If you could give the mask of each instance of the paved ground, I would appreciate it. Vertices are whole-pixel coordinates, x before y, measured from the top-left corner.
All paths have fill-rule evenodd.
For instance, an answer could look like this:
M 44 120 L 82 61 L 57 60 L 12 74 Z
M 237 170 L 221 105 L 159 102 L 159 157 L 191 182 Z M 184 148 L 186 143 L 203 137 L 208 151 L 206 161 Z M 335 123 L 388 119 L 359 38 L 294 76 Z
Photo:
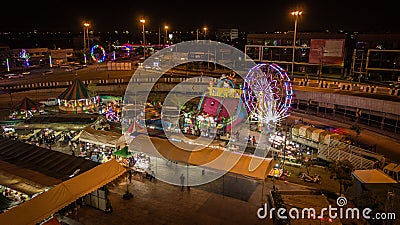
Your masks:
M 239 177 L 241 184 L 247 183 L 241 188 L 246 188 L 248 184 L 253 187 L 250 194 L 246 200 L 241 200 L 234 197 L 230 197 L 225 194 L 215 192 L 212 187 L 192 187 L 190 191 L 186 190 L 182 191 L 179 186 L 175 186 L 159 181 L 155 182 L 151 182 L 147 180 L 141 181 L 134 180 L 132 184 L 129 184 L 129 190 L 134 194 L 134 198 L 129 200 L 123 200 L 122 196 L 126 189 L 126 183 L 122 182 L 120 186 L 113 188 L 110 192 L 110 198 L 113 208 L 113 212 L 108 214 L 88 206 L 84 206 L 79 209 L 79 222 L 88 225 L 95 224 L 99 225 L 128 224 L 172 224 L 177 225 L 192 224 L 205 224 L 209 225 L 218 224 L 273 224 L 270 219 L 262 220 L 258 219 L 257 214 L 257 210 L 261 206 L 261 202 L 265 202 L 265 195 L 272 187 L 272 182 L 268 180 L 263 189 L 262 183 L 251 180 L 243 181 L 245 178 Z M 282 190 L 305 190 L 303 186 L 276 181 L 275 186 Z M 235 192 L 236 187 L 234 185 L 235 175 L 227 175 L 230 181 L 225 186 L 226 193 L 230 193 Z M 222 187 L 221 180 L 217 180 L 209 185 Z

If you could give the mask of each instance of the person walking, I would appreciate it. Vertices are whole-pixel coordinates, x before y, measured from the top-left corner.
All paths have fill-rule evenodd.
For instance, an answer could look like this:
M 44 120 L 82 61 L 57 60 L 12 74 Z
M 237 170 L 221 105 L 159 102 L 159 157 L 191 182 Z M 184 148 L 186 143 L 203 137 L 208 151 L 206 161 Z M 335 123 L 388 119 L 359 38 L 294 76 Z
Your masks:
M 184 189 L 184 187 L 185 177 L 183 173 L 180 175 L 181 189 L 182 192 Z
M 128 174 L 129 182 L 132 183 L 132 170 L 128 170 Z

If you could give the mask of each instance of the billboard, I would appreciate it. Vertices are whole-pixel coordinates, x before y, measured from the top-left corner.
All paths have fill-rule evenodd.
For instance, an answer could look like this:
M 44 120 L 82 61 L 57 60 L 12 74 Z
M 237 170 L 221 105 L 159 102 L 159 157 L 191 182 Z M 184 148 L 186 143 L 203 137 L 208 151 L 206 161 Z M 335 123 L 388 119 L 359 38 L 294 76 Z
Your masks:
M 310 63 L 318 64 L 331 65 L 343 66 L 344 62 L 344 55 L 345 39 L 311 39 L 310 47 L 309 62 Z

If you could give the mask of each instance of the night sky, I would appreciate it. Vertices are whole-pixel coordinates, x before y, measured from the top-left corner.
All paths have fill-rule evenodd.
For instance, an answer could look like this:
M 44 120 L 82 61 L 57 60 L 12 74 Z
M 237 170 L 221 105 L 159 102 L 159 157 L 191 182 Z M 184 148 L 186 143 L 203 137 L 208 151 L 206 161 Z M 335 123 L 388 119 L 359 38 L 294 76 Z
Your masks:
M 76 32 L 82 29 L 82 21 L 87 20 L 93 25 L 93 30 L 104 32 L 118 30 L 136 31 L 142 29 L 138 19 L 143 16 L 147 19 L 146 29 L 155 31 L 167 24 L 174 30 L 185 31 L 207 26 L 210 30 L 220 28 L 237 28 L 241 31 L 252 32 L 268 32 L 293 30 L 294 21 L 289 12 L 300 7 L 304 12 L 299 20 L 298 31 L 320 31 L 329 30 L 334 32 L 339 30 L 365 32 L 385 32 L 400 33 L 400 13 L 396 12 L 397 8 L 392 1 L 385 0 L 379 1 L 375 4 L 369 4 L 365 1 L 346 0 L 316 0 L 294 1 L 283 0 L 243 1 L 239 4 L 232 1 L 212 1 L 208 0 L 198 1 L 161 1 L 139 0 L 121 0 L 104 2 L 83 0 L 79 1 L 72 0 L 68 1 L 52 0 L 54 1 L 31 1 L 27 3 L 20 1 L 7 1 L 7 5 L 2 5 L 0 31 L 69 31 Z

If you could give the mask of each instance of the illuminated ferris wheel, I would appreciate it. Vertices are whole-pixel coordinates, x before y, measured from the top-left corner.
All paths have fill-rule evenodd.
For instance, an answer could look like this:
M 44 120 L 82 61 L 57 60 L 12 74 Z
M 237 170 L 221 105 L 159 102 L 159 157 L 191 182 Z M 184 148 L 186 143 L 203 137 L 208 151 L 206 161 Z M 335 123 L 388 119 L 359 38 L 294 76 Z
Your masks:
M 255 66 L 250 70 L 244 79 L 243 92 L 243 98 L 247 108 L 251 116 L 256 117 L 258 121 L 262 121 L 264 123 L 277 122 L 286 117 L 289 116 L 289 111 L 292 102 L 293 92 L 290 79 L 287 74 L 288 73 L 276 64 L 272 63 L 272 64 L 263 63 Z

